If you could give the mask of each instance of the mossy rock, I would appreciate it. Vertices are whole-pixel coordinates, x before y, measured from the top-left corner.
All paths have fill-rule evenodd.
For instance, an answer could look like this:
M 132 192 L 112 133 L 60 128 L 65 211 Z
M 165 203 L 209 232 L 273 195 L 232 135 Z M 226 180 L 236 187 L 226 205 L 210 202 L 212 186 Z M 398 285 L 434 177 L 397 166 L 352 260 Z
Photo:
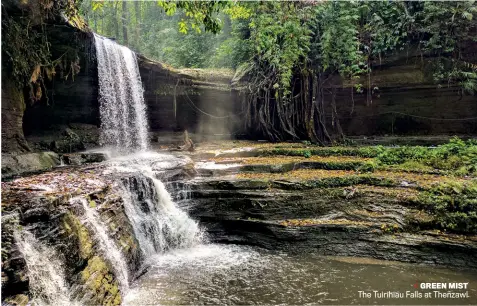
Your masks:
M 94 256 L 89 259 L 86 268 L 81 273 L 81 279 L 84 284 L 86 289 L 91 292 L 94 297 L 96 303 L 104 305 L 120 305 L 122 300 L 117 281 L 104 260 L 98 256 Z
M 2 156 L 3 163 L 2 164 L 2 178 L 8 178 L 17 175 L 39 172 L 43 171 L 50 170 L 60 164 L 59 156 L 53 152 L 41 152 L 37 153 L 28 153 L 16 155 L 8 155 Z
M 76 216 L 69 212 L 64 216 L 63 221 L 63 227 L 66 233 L 70 236 L 74 237 L 76 240 L 78 245 L 79 255 L 82 259 L 86 260 L 92 255 L 94 243 L 87 229 L 80 221 Z

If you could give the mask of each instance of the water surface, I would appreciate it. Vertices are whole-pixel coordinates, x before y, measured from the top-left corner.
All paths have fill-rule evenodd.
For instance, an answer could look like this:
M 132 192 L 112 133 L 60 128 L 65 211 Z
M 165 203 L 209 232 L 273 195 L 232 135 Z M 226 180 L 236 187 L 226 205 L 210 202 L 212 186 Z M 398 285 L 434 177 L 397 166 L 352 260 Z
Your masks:
M 369 304 L 477 304 L 477 273 L 473 271 L 454 270 L 420 265 L 354 258 L 332 258 L 309 254 L 294 255 L 241 246 L 226 246 L 211 244 L 183 250 L 176 250 L 168 254 L 156 255 L 149 260 L 147 272 L 135 282 L 125 299 L 126 305 L 170 304 L 213 304 L 218 305 L 233 304 Z M 388 292 L 412 293 L 417 292 L 422 294 L 434 291 L 417 289 L 412 286 L 417 282 L 469 282 L 469 288 L 465 290 L 451 290 L 451 292 L 468 292 L 469 298 L 452 299 L 434 298 L 392 298 L 378 299 L 373 297 L 373 290 Z M 360 297 L 358 291 L 365 291 L 372 294 L 371 298 Z

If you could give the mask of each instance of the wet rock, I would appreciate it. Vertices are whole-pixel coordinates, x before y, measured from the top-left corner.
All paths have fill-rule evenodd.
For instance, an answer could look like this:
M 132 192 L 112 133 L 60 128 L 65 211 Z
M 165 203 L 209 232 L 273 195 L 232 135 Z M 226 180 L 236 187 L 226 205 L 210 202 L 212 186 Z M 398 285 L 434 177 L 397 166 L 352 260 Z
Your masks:
M 105 154 L 101 153 L 72 153 L 70 154 L 65 154 L 61 155 L 62 161 L 63 159 L 64 164 L 69 165 L 80 165 L 90 163 L 94 163 L 106 161 L 107 157 Z
M 18 300 L 17 297 L 28 290 L 28 279 L 26 276 L 26 263 L 17 249 L 13 235 L 15 230 L 19 227 L 19 218 L 18 214 L 6 214 L 4 213 L 2 217 L 2 229 L 1 236 L 2 244 L 1 248 L 2 264 L 1 262 L 2 270 L 2 296 L 11 296 L 10 302 L 14 305 L 15 301 L 20 305 L 25 305 L 18 302 L 23 299 Z
M 88 124 L 72 123 L 68 125 L 53 125 L 48 129 L 38 131 L 34 134 L 28 135 L 27 139 L 33 149 L 39 151 L 50 150 L 57 153 L 69 153 L 81 151 L 92 148 L 97 147 L 99 139 L 99 130 L 96 125 Z
M 454 236 L 443 233 L 432 235 L 421 230 L 429 226 L 428 222 L 421 218 L 422 213 L 414 206 L 412 192 L 407 195 L 403 194 L 403 187 L 354 185 L 341 187 L 308 186 L 306 182 L 265 180 L 238 180 L 226 176 L 212 178 L 204 177 L 183 183 L 191 189 L 191 203 L 188 209 L 190 215 L 205 225 L 212 241 L 219 243 L 245 244 L 295 252 L 312 252 L 324 255 L 370 257 L 381 259 L 477 268 L 474 259 L 477 255 L 477 239 L 473 236 Z
M 141 262 L 142 254 L 123 208 L 122 198 L 118 195 L 119 191 L 112 186 L 112 182 L 102 174 L 100 165 L 69 168 L 59 168 L 51 172 L 26 177 L 2 184 L 2 204 L 3 208 L 2 227 L 2 285 L 2 300 L 13 301 L 19 293 L 29 297 L 28 273 L 25 268 L 25 261 L 16 248 L 13 231 L 27 229 L 39 240 L 55 249 L 64 263 L 66 281 L 71 290 L 73 298 L 93 305 L 121 305 L 122 295 L 113 268 L 100 248 L 93 229 L 84 222 L 84 208 L 70 201 L 71 197 L 80 196 L 90 202 L 94 202 L 94 207 L 105 227 L 109 229 L 108 235 L 121 250 L 130 271 L 137 271 Z
M 23 294 L 19 294 L 12 297 L 6 299 L 5 302 L 10 305 L 26 306 L 29 302 L 29 297 Z
M 1 121 L 2 129 L 1 133 L 2 145 L 1 144 L 2 153 L 13 153 L 26 152 L 30 151 L 27 141 L 25 139 L 22 126 L 24 112 L 26 107 L 22 90 L 13 79 L 9 78 L 2 69 L 2 78 L 1 82 L 2 87 L 1 92 L 2 96 L 1 111 Z
M 59 156 L 53 152 L 41 152 L 37 153 L 28 153 L 16 155 L 6 154 L 2 154 L 2 178 L 8 178 L 19 175 L 38 172 L 43 171 L 50 170 L 60 164 Z

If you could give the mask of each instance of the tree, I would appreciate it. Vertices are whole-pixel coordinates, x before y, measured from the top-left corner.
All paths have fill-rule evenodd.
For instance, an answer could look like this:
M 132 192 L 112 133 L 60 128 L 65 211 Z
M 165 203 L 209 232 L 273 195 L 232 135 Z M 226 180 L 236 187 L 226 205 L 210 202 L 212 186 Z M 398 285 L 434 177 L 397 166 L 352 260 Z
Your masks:
M 317 1 L 309 0 L 292 2 L 184 1 L 161 1 L 157 3 L 141 3 L 141 34 L 132 39 L 122 41 L 146 55 L 179 67 L 232 67 L 246 73 L 248 82 L 248 99 L 245 107 L 247 124 L 253 130 L 272 140 L 296 139 L 307 139 L 317 143 L 327 143 L 344 138 L 340 125 L 335 99 L 338 85 L 330 80 L 338 75 L 345 84 L 352 84 L 349 88 L 352 115 L 354 108 L 354 95 L 365 94 L 367 103 L 372 104 L 372 93 L 376 89 L 371 82 L 371 73 L 383 60 L 394 54 L 401 53 L 410 46 L 418 46 L 422 59 L 422 68 L 429 72 L 438 87 L 447 84 L 459 84 L 460 94 L 475 94 L 477 87 L 477 67 L 471 51 L 477 40 L 477 9 L 474 1 L 435 2 L 387 1 Z M 108 3 L 101 6 L 105 9 L 102 15 L 92 13 L 94 23 L 109 22 Z M 121 20 L 131 36 L 132 26 L 137 27 L 138 21 L 132 19 L 133 14 L 129 13 Z M 101 27 L 100 34 L 113 35 L 107 27 Z
M 122 25 L 123 35 L 123 40 L 124 44 L 128 45 L 128 41 L 127 22 L 127 3 L 126 1 L 122 1 L 122 21 L 123 27 Z

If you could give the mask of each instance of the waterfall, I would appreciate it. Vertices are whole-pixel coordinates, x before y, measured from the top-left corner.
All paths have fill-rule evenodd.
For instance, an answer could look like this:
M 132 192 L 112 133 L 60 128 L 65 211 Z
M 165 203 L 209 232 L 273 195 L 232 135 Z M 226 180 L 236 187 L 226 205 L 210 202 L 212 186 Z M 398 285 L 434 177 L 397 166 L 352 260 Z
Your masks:
M 155 177 L 158 170 L 172 169 L 174 165 L 168 160 L 169 156 L 148 152 L 148 129 L 145 104 L 143 96 L 143 91 L 137 62 L 134 54 L 131 50 L 108 39 L 95 34 L 95 40 L 98 62 L 99 92 L 101 123 L 101 144 L 113 147 L 127 156 L 117 156 L 110 161 L 110 169 L 122 177 L 120 187 L 122 191 L 125 212 L 131 224 L 143 254 L 147 258 L 155 254 L 164 252 L 171 249 L 188 247 L 201 242 L 203 233 L 196 222 L 176 205 L 162 182 Z M 108 245 L 109 240 L 105 232 L 100 228 L 96 228 L 100 223 L 94 211 L 90 209 L 86 202 L 85 207 L 88 219 L 98 234 L 100 244 L 107 250 L 112 250 L 114 245 Z M 110 259 L 113 264 L 117 261 L 118 274 L 123 269 L 118 256 Z M 120 276 L 127 280 L 128 276 Z
M 128 289 L 128 266 L 121 251 L 113 240 L 108 236 L 106 227 L 95 210 L 88 202 L 85 198 L 78 197 L 70 200 L 72 204 L 80 202 L 85 211 L 83 218 L 83 223 L 88 223 L 91 227 L 98 246 L 104 257 L 110 262 L 123 293 Z
M 101 132 L 100 141 L 102 145 L 111 146 L 117 150 L 122 152 L 145 151 L 148 147 L 148 126 L 142 85 L 137 62 L 135 55 L 129 48 L 122 46 L 107 38 L 95 34 L 95 44 L 97 55 L 98 68 L 100 115 L 101 119 Z
M 178 208 L 172 200 L 171 196 L 166 189 L 163 183 L 151 175 L 140 173 L 133 176 L 129 176 L 122 179 L 123 195 L 125 211 L 129 218 L 142 251 L 146 257 L 172 249 L 189 247 L 201 242 L 203 234 L 197 223 L 188 216 L 187 213 Z
M 29 282 L 29 290 L 33 297 L 32 305 L 62 305 L 66 306 L 78 304 L 70 300 L 69 290 L 66 284 L 63 264 L 55 250 L 42 243 L 35 238 L 33 234 L 26 230 L 22 230 L 22 232 L 15 232 L 14 236 L 19 251 L 25 260 Z

